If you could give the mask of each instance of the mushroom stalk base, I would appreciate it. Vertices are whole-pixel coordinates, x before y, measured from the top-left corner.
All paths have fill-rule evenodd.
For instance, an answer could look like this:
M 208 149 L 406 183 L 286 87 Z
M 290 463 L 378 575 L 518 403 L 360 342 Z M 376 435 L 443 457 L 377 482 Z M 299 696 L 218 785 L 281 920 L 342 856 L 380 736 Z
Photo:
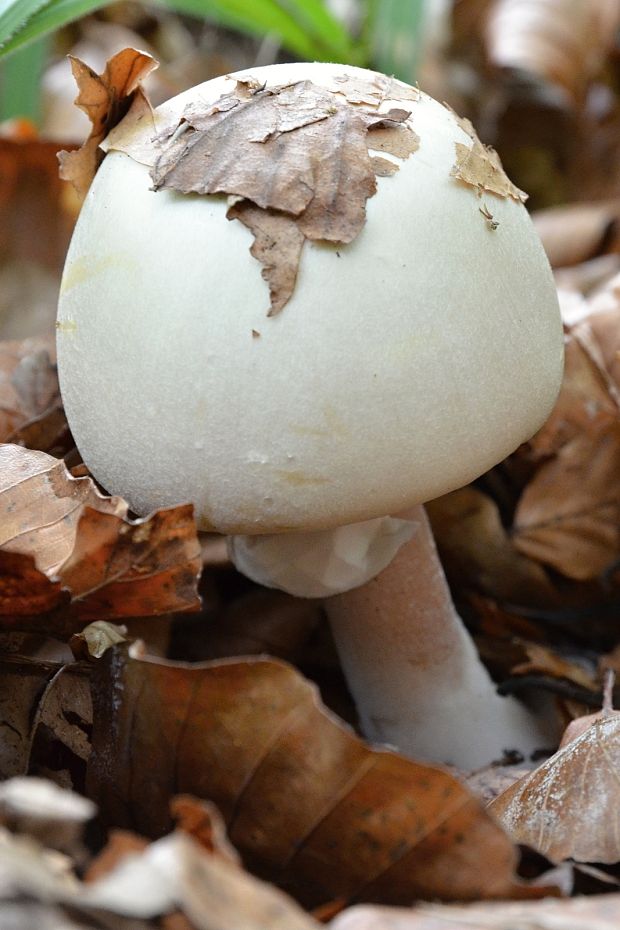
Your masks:
M 453 605 L 424 509 L 421 505 L 406 515 L 420 526 L 383 572 L 362 586 L 324 601 L 349 687 L 356 702 L 362 729 L 369 740 L 390 744 L 416 759 L 450 763 L 465 769 L 476 768 L 502 757 L 505 750 L 517 750 L 527 756 L 536 749 L 553 745 L 556 735 L 514 698 L 500 696 L 481 661 L 473 643 Z

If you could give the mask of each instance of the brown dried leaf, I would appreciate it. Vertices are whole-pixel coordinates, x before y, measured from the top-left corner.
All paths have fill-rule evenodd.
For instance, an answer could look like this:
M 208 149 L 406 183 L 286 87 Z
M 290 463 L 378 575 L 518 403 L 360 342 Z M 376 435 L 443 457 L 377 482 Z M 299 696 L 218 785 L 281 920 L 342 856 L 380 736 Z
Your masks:
M 620 215 L 620 203 L 617 199 L 603 202 L 572 204 L 535 212 L 532 217 L 552 267 L 558 268 L 577 264 L 609 252 L 620 250 L 620 241 L 618 234 Z
M 5 627 L 40 629 L 43 624 L 49 633 L 61 637 L 69 636 L 90 620 L 153 615 L 175 610 L 192 610 L 199 604 L 195 586 L 201 569 L 200 550 L 190 504 L 157 512 L 146 519 L 128 520 L 126 502 L 99 494 L 91 478 L 72 478 L 62 462 L 42 453 L 4 444 L 0 449 L 0 611 Z M 71 597 L 70 605 L 60 608 Z
M 515 841 L 529 845 L 556 862 L 570 858 L 580 862 L 601 863 L 617 863 L 620 859 L 620 790 L 617 774 L 620 763 L 620 712 L 610 711 L 596 716 L 585 732 L 567 744 L 535 771 L 511 787 L 492 803 L 489 809 L 500 821 Z
M 44 453 L 6 444 L 0 446 L 0 548 L 4 552 L 25 554 L 34 557 L 39 570 L 52 577 L 73 552 L 78 522 L 85 507 L 91 507 L 103 513 L 117 514 L 123 518 L 127 512 L 127 505 L 118 497 L 104 497 L 89 478 L 71 478 L 63 462 Z
M 402 902 L 429 896 L 446 899 L 528 895 L 534 892 L 514 879 L 515 851 L 470 793 L 444 770 L 417 764 L 389 752 L 374 752 L 319 705 L 315 689 L 288 665 L 260 658 L 189 666 L 134 658 L 123 647 L 108 651 L 94 671 L 95 723 L 89 783 L 107 823 L 129 826 L 148 835 L 159 835 L 168 829 L 167 800 L 179 790 L 212 800 L 224 814 L 231 840 L 249 865 L 264 877 L 274 879 L 309 907 L 339 898 Z M 112 693 L 123 694 L 123 701 L 109 700 Z
M 323 619 L 320 600 L 296 598 L 281 591 L 262 588 L 257 588 L 233 601 L 209 620 L 209 637 L 201 637 L 201 643 L 195 643 L 197 636 L 193 637 L 192 659 L 210 660 L 234 656 L 265 655 L 295 663 L 304 659 L 308 653 L 308 641 Z
M 370 128 L 367 139 L 368 148 L 372 151 L 383 151 L 403 160 L 407 158 L 418 150 L 420 142 L 419 136 L 408 127 L 396 126 L 388 127 L 380 126 Z M 393 168 L 393 174 L 399 167 L 394 162 L 390 162 Z
M 596 691 L 598 687 L 594 670 L 588 670 L 584 663 L 579 663 L 566 657 L 552 648 L 541 643 L 522 641 L 520 644 L 524 650 L 527 657 L 525 661 L 519 663 L 512 668 L 512 673 L 516 675 L 541 674 L 554 678 L 562 678 L 590 691 Z
M 41 758 L 33 757 L 33 745 L 39 726 L 47 727 L 57 741 L 64 746 L 79 759 L 85 760 L 91 750 L 86 733 L 92 721 L 89 680 L 86 671 L 76 666 L 63 666 L 18 656 L 4 656 L 1 661 L 0 690 L 0 779 L 26 774 L 32 767 L 43 762 Z
M 19 341 L 0 342 L 0 442 L 16 443 L 30 448 L 46 451 L 68 441 L 67 425 L 61 403 L 55 360 L 55 349 L 53 339 L 49 337 Z
M 53 340 L 49 338 L 16 341 L 0 342 L 0 442 L 6 442 L 8 437 L 24 424 L 43 413 L 51 406 L 59 402 L 59 391 L 56 367 L 53 361 L 55 355 Z
M 241 861 L 237 852 L 228 839 L 224 821 L 216 806 L 208 801 L 198 799 L 190 795 L 179 795 L 171 800 L 170 810 L 176 824 L 176 828 L 192 836 L 201 846 L 209 852 L 221 856 L 234 865 L 240 865 Z
M 498 67 L 526 71 L 563 88 L 575 104 L 582 103 L 589 82 L 597 75 L 614 46 L 615 35 L 620 23 L 620 6 L 613 0 L 537 0 L 524 4 L 518 0 L 498 0 L 490 8 L 486 31 L 487 51 L 491 62 Z
M 620 894 L 601 894 L 595 896 L 575 898 L 571 900 L 528 903 L 487 903 L 459 906 L 425 905 L 409 909 L 362 906 L 349 909 L 330 924 L 330 930 L 552 930 L 617 930 L 620 913 Z
M 456 157 L 456 162 L 451 171 L 451 176 L 476 189 L 480 196 L 483 190 L 505 198 L 510 197 L 518 202 L 524 203 L 529 196 L 516 187 L 505 174 L 498 155 L 492 148 L 484 146 L 475 136 L 471 147 L 455 141 Z
M 378 105 L 387 100 L 410 101 L 419 101 L 420 93 L 417 88 L 400 82 L 377 72 L 372 79 L 363 78 L 349 74 L 335 77 L 330 86 L 330 90 L 335 93 L 341 94 L 352 104 Z
M 558 602 L 558 595 L 542 567 L 531 562 L 517 551 L 502 523 L 497 505 L 478 489 L 467 487 L 427 503 L 426 508 L 448 576 L 457 584 L 483 593 L 498 600 L 516 604 L 533 603 L 544 606 Z
M 3 918 L 11 901 L 23 897 L 30 901 L 62 906 L 62 914 L 53 909 L 54 922 L 46 923 L 47 911 L 37 914 L 35 923 L 14 925 L 52 930 L 79 928 L 61 918 L 65 909 L 80 916 L 79 930 L 108 927 L 112 930 L 148 930 L 157 926 L 191 927 L 195 930 L 228 930 L 233 927 L 253 930 L 318 930 L 319 925 L 281 892 L 256 879 L 221 857 L 207 853 L 194 839 L 180 830 L 156 842 L 144 846 L 139 837 L 116 834 L 110 849 L 105 852 L 94 880 L 82 883 L 77 880 L 65 857 L 60 858 L 23 837 L 5 834 L 0 845 L 0 895 Z M 157 919 L 175 913 L 185 916 L 188 920 L 162 923 Z
M 294 219 L 285 214 L 270 210 L 263 210 L 253 205 L 250 201 L 244 200 L 230 206 L 226 214 L 229 219 L 239 219 L 253 234 L 254 242 L 250 249 L 251 253 L 263 266 L 261 274 L 269 286 L 270 300 L 270 308 L 267 315 L 271 317 L 279 313 L 291 297 L 295 287 L 301 252 L 305 238 Z
M 620 415 L 620 408 L 610 389 L 612 384 L 600 352 L 596 351 L 591 338 L 586 342 L 586 327 L 579 327 L 580 339 L 576 329 L 571 333 L 565 343 L 565 366 L 562 387 L 552 413 L 542 428 L 529 443 L 529 450 L 534 459 L 543 461 L 556 454 L 570 441 L 586 437 L 595 442 L 601 434 L 614 429 Z
M 398 166 L 393 162 L 378 156 L 372 156 L 371 161 L 375 175 L 379 177 L 389 177 L 395 174 L 398 170 Z
M 185 193 L 226 194 L 236 199 L 227 216 L 240 219 L 257 237 L 251 252 L 265 266 L 263 275 L 270 286 L 271 315 L 278 313 L 293 293 L 303 239 L 350 243 L 364 226 L 366 200 L 376 192 L 375 173 L 368 149 L 375 146 L 405 159 L 418 147 L 417 135 L 402 125 L 410 112 L 399 108 L 384 113 L 358 108 L 340 95 L 306 81 L 268 89 L 254 88 L 250 94 L 233 91 L 207 107 L 187 106 L 176 131 L 159 136 L 155 146 L 165 146 L 151 173 L 156 191 L 164 187 Z
M 95 882 L 108 875 L 128 856 L 143 852 L 149 845 L 149 841 L 129 831 L 111 830 L 106 845 L 91 862 L 84 876 L 84 883 L 90 883 Z
M 103 157 L 98 146 L 108 133 L 128 112 L 135 104 L 141 115 L 147 105 L 140 83 L 159 64 L 149 55 L 135 49 L 127 48 L 118 53 L 109 60 L 103 73 L 99 76 L 83 62 L 70 55 L 73 74 L 79 89 L 76 105 L 86 113 L 92 124 L 91 134 L 79 151 L 59 153 L 60 175 L 64 180 L 71 181 L 80 196 L 84 197 Z
M 516 550 L 530 558 L 550 566 L 570 578 L 583 581 L 598 577 L 620 557 L 620 422 L 594 437 L 583 434 L 567 441 L 551 460 L 541 466 L 522 494 L 516 511 L 513 538 Z

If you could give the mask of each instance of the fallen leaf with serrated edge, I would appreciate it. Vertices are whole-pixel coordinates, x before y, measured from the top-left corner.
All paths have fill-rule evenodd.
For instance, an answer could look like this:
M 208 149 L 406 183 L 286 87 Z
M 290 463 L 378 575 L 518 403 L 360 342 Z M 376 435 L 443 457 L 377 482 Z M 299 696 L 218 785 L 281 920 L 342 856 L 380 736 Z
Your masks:
M 514 873 L 517 852 L 472 794 L 445 770 L 413 762 L 388 751 L 373 751 L 319 704 L 316 688 L 285 663 L 258 658 L 187 665 L 141 658 L 135 649 L 120 647 L 108 651 L 94 668 L 94 727 L 88 786 L 105 822 L 157 837 L 171 826 L 166 802 L 179 791 L 210 799 L 224 815 L 231 840 L 250 869 L 278 884 L 309 907 L 336 899 L 411 902 L 416 898 L 465 899 L 537 895 L 543 892 L 519 882 Z

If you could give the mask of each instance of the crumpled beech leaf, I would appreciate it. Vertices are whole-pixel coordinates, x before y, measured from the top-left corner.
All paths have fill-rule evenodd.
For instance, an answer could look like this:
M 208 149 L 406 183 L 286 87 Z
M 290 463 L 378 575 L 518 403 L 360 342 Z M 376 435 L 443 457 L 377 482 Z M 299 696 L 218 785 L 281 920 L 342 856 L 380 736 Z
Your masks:
M 388 91 L 395 99 L 412 97 L 394 81 L 376 80 L 377 98 L 372 99 L 365 80 L 358 94 L 353 78 L 331 90 L 303 81 L 266 89 L 251 78 L 238 81 L 234 90 L 209 105 L 189 104 L 176 127 L 167 128 L 153 144 L 161 149 L 151 173 L 155 190 L 169 189 L 184 193 L 225 194 L 234 199 L 227 216 L 242 221 L 256 237 L 251 252 L 261 263 L 271 296 L 269 316 L 277 313 L 286 305 L 294 290 L 302 247 L 305 240 L 350 243 L 364 226 L 366 201 L 377 192 L 375 173 L 385 176 L 397 170 L 397 164 L 384 158 L 371 158 L 369 148 L 387 152 L 403 160 L 418 148 L 418 137 L 405 123 L 411 111 L 396 107 L 381 113 L 377 108 Z M 357 105 L 362 95 L 367 106 Z
M 589 727 L 579 736 L 568 743 L 536 770 L 518 781 L 492 802 L 489 809 L 500 821 L 515 841 L 533 847 L 555 862 L 567 859 L 590 863 L 617 863 L 620 859 L 620 786 L 618 782 L 618 770 L 620 766 L 620 712 L 607 709 L 593 716 Z
M 91 134 L 81 148 L 73 152 L 60 152 L 58 156 L 60 164 L 60 177 L 71 182 L 81 197 L 85 195 L 104 155 L 99 150 L 99 145 L 112 128 L 134 107 L 141 112 L 149 104 L 140 83 L 151 71 L 158 67 L 158 62 L 146 53 L 132 48 L 126 48 L 111 58 L 102 74 L 98 75 L 81 60 L 69 55 L 72 69 L 79 91 L 75 104 L 85 112 L 92 124 Z
M 388 751 L 373 751 L 319 703 L 316 688 L 285 663 L 257 658 L 188 665 L 136 657 L 136 650 L 122 646 L 109 650 L 93 670 L 94 728 L 88 785 L 106 823 L 157 837 L 169 830 L 168 800 L 180 791 L 213 801 L 225 817 L 230 838 L 251 870 L 278 884 L 310 908 L 335 899 L 409 903 L 419 897 L 445 900 L 535 896 L 542 892 L 520 883 L 514 874 L 516 852 L 501 829 L 464 785 L 440 768 L 417 764 Z
M 118 497 L 103 497 L 90 478 L 72 478 L 62 461 L 48 455 L 12 445 L 0 445 L 0 626 L 6 628 L 45 630 L 48 635 L 65 638 L 83 627 L 90 620 L 152 615 L 174 611 L 196 609 L 199 605 L 196 587 L 201 568 L 200 550 L 190 504 L 160 511 L 144 519 L 132 520 L 127 517 L 127 504 Z

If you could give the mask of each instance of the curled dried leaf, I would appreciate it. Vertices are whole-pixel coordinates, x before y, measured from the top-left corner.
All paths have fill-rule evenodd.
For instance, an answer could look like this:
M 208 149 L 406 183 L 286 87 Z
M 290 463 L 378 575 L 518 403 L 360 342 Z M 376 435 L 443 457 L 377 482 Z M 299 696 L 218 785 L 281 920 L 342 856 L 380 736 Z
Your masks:
M 516 842 L 528 844 L 556 862 L 570 858 L 580 862 L 615 863 L 620 859 L 620 790 L 617 773 L 620 762 L 620 712 L 612 712 L 597 717 L 582 735 L 568 743 L 534 772 L 517 782 L 490 805 L 491 812 L 499 819 Z
M 108 822 L 132 826 L 149 835 L 160 835 L 170 825 L 165 802 L 179 789 L 216 802 L 228 825 L 231 839 L 249 865 L 284 886 L 310 907 L 334 899 L 359 899 L 409 903 L 416 897 L 454 899 L 539 894 L 514 879 L 515 851 L 469 791 L 444 770 L 415 763 L 389 752 L 373 751 L 321 707 L 315 688 L 285 663 L 256 659 L 186 665 L 137 657 L 135 649 L 118 648 L 108 651 L 94 670 L 95 722 L 89 786 Z M 110 701 L 110 693 L 123 693 L 123 701 Z
M 127 47 L 109 60 L 103 73 L 99 75 L 77 58 L 70 56 L 72 70 L 79 90 L 76 105 L 86 113 L 92 124 L 91 133 L 82 147 L 74 152 L 59 152 L 60 176 L 65 180 L 71 181 L 80 196 L 85 196 L 103 155 L 99 150 L 99 145 L 108 133 L 128 112 L 134 104 L 142 111 L 148 104 L 140 83 L 158 64 L 149 54 Z
M 199 604 L 196 587 L 202 564 L 191 504 L 160 511 L 145 519 L 131 520 L 127 518 L 127 505 L 122 499 L 101 495 L 91 478 L 72 478 L 63 462 L 43 453 L 8 445 L 0 446 L 0 613 L 5 627 L 40 629 L 44 613 L 47 634 L 66 637 L 91 620 L 153 615 L 174 610 L 195 610 Z M 71 600 L 69 605 L 60 610 L 62 603 Z

